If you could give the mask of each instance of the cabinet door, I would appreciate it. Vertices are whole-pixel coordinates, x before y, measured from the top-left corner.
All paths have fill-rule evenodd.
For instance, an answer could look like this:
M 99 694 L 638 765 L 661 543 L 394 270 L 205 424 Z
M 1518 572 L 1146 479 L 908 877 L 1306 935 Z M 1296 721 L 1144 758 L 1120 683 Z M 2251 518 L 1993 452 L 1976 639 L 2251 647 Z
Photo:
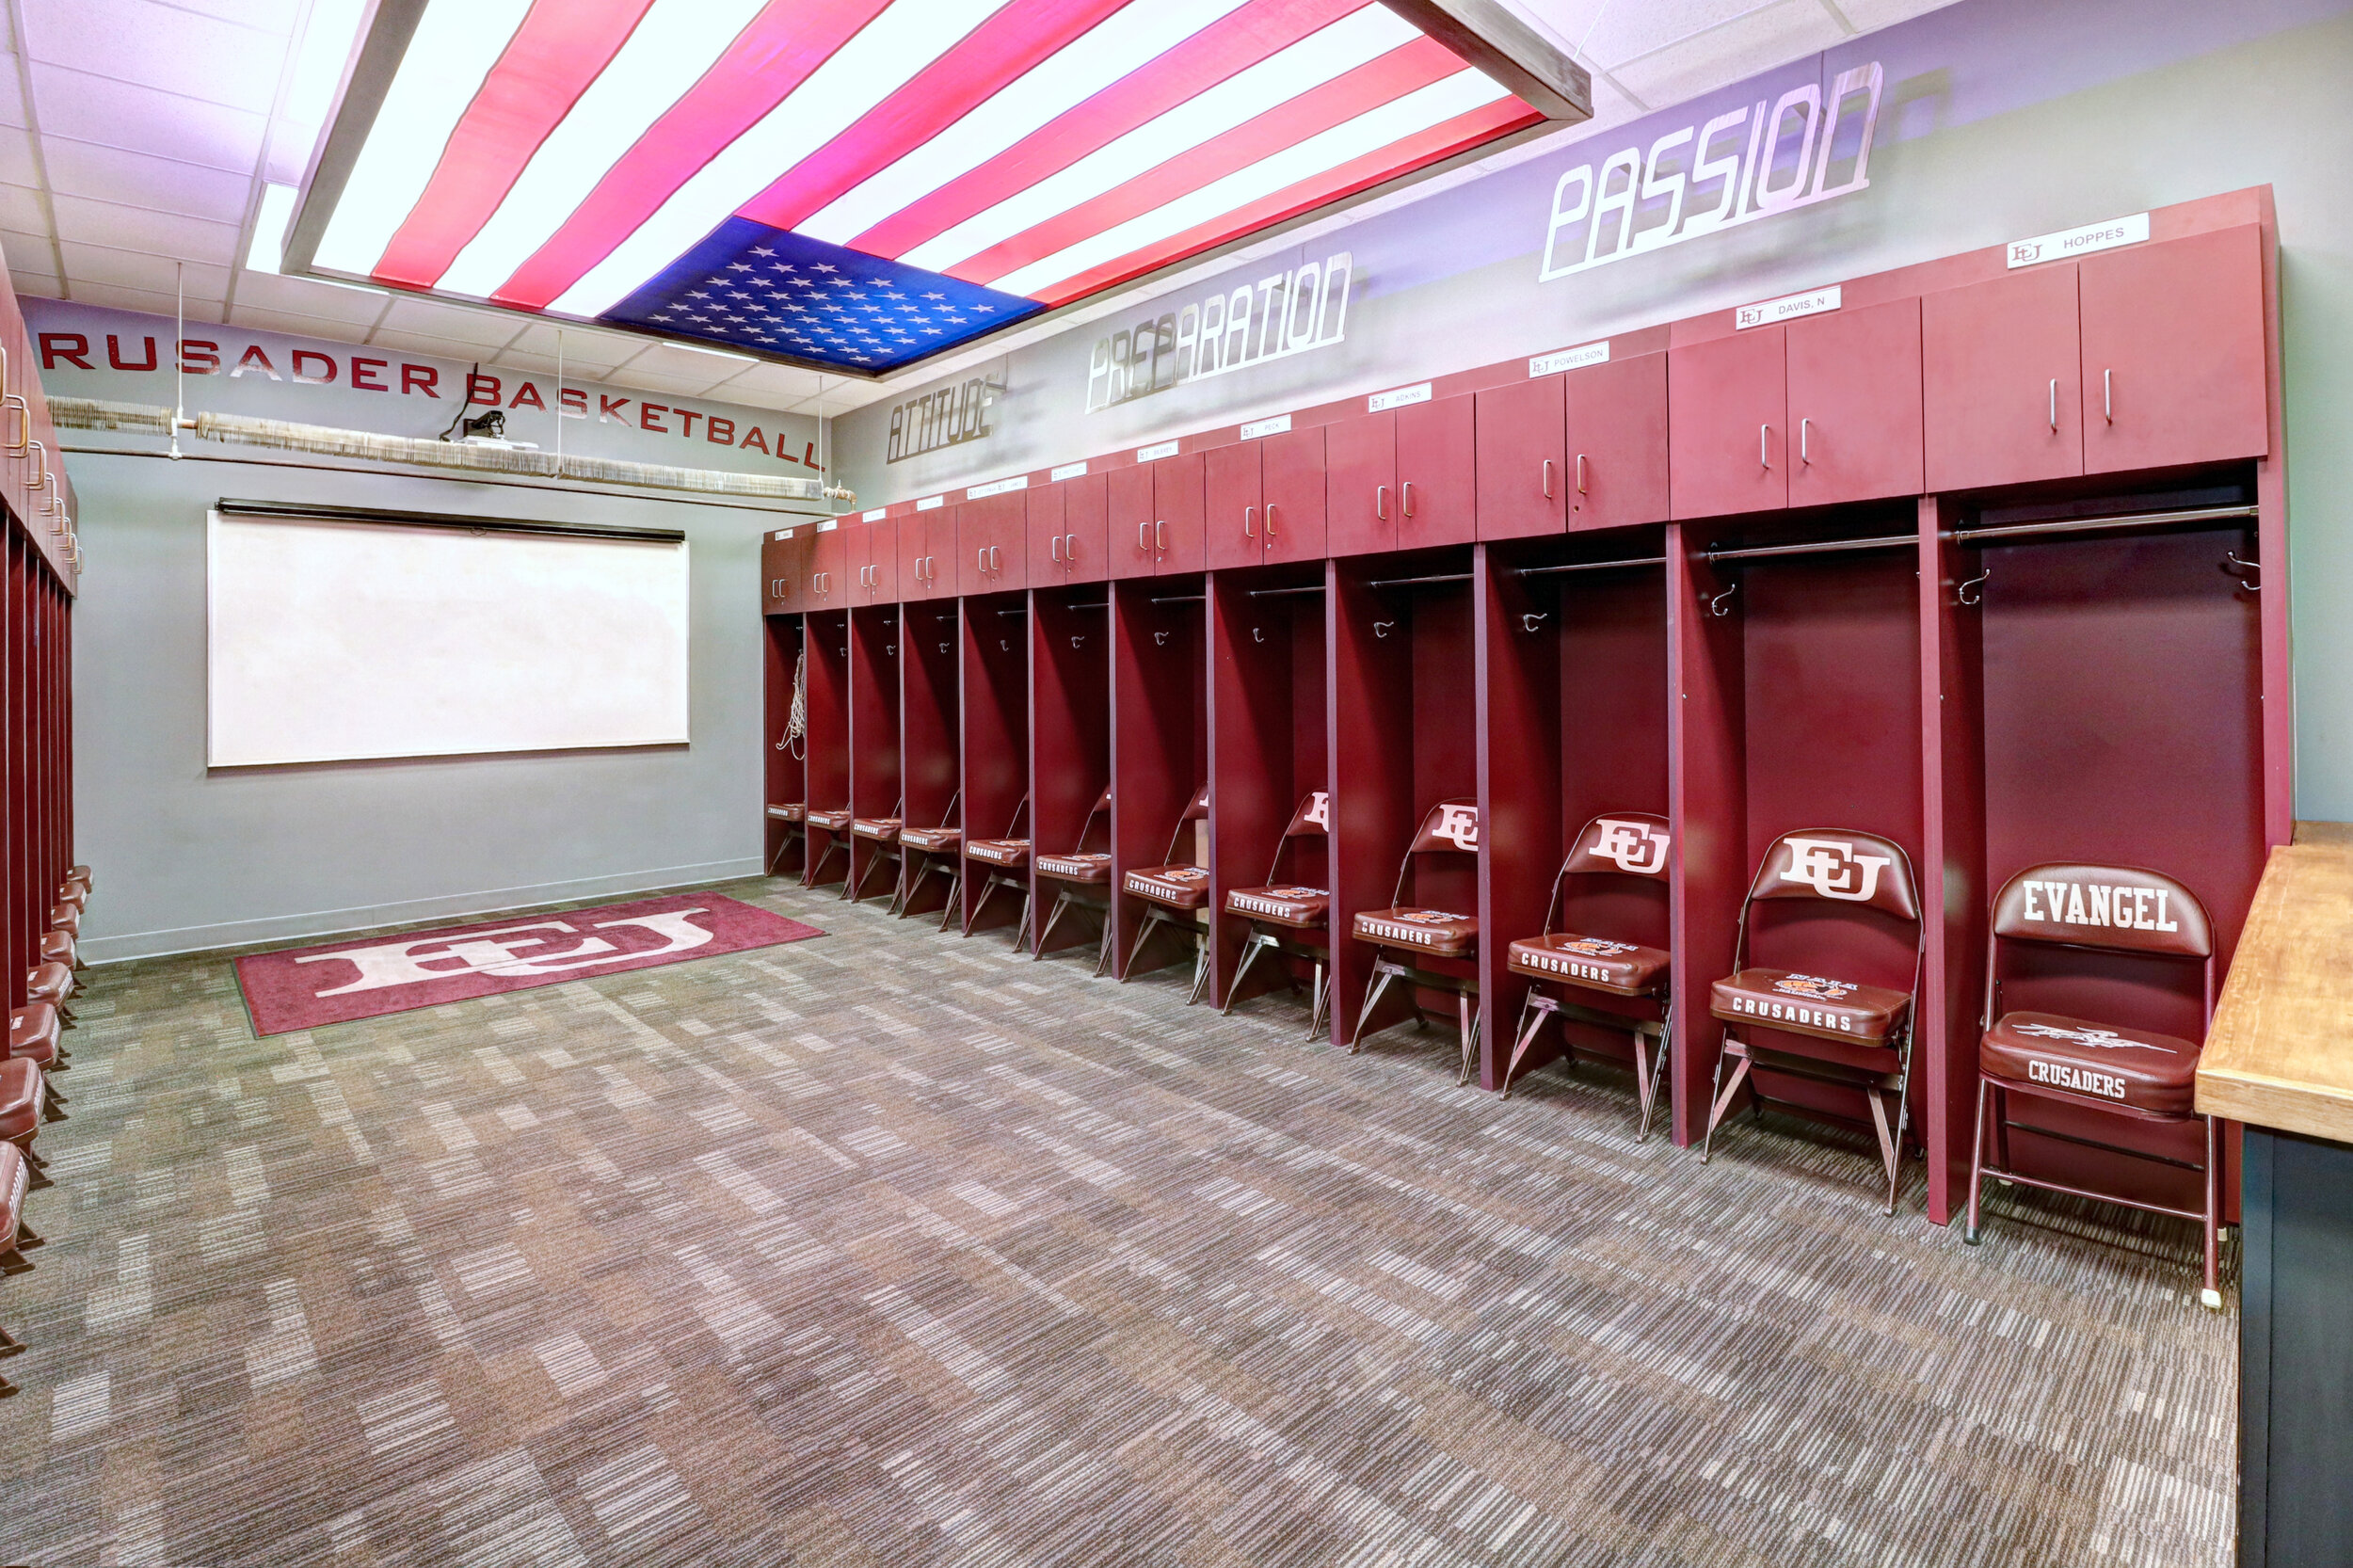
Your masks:
M 903 598 L 910 602 L 938 598 L 941 590 L 930 576 L 930 518 L 935 514 L 912 514 L 897 520 L 896 537 L 897 579 Z
M 849 560 L 844 536 L 850 530 L 837 526 L 816 533 L 810 555 L 807 581 L 808 584 L 806 608 L 813 611 L 842 608 L 850 601 L 854 570 L 847 570 Z
M 896 520 L 883 519 L 865 525 L 867 546 L 861 601 L 871 603 L 897 602 L 900 599 L 898 536 L 902 528 Z
M 986 499 L 991 507 L 989 573 L 993 590 L 1019 589 L 1028 586 L 1027 520 L 1026 492 L 1016 491 Z
M 1151 526 L 1156 520 L 1153 472 L 1148 464 L 1110 470 L 1106 474 L 1108 499 L 1106 578 L 1116 579 L 1151 575 L 1157 563 Z
M 2268 451 L 2267 397 L 2260 230 L 2246 226 L 2089 256 L 2079 263 L 2085 472 L 2094 473 L 2262 456 Z
M 1672 511 L 1677 520 L 1785 507 L 1788 500 L 1785 463 L 1793 456 L 1786 437 L 1786 387 L 1783 327 L 1770 325 L 1669 351 Z
M 1206 565 L 1206 529 L 1203 454 L 1195 453 L 1168 457 L 1153 464 L 1155 497 L 1155 571 L 1159 573 L 1200 572 Z
M 1475 396 L 1475 433 L 1477 458 L 1477 533 L 1484 540 L 1562 533 L 1566 526 L 1567 473 L 1563 377 L 1552 376 L 1481 391 Z
M 1265 560 L 1282 562 L 1321 560 L 1327 550 L 1327 496 L 1324 428 L 1317 427 L 1269 437 L 1261 445 L 1262 523 L 1266 545 Z
M 1668 366 L 1666 354 L 1651 352 L 1569 372 L 1565 385 L 1568 440 L 1566 495 L 1571 531 L 1663 521 L 1670 516 Z
M 811 547 L 811 524 L 804 524 L 770 532 L 762 538 L 763 614 L 799 613 L 806 608 L 808 561 Z
M 987 551 L 993 540 L 994 511 L 988 499 L 968 502 L 957 508 L 954 579 L 958 594 L 969 595 L 992 592 L 996 584 L 988 568 Z
M 933 599 L 952 599 L 960 592 L 961 575 L 958 570 L 964 506 L 937 508 L 923 516 L 925 585 Z
M 1261 506 L 1261 442 L 1252 440 L 1209 450 L 1203 454 L 1208 567 L 1214 570 L 1257 565 L 1264 558 L 1266 540 Z
M 1408 406 L 1396 411 L 1396 443 L 1399 499 L 1397 543 L 1399 549 L 1472 542 L 1477 536 L 1477 505 L 1474 398 L 1465 395 Z
M 1920 494 L 1924 487 L 1919 301 L 1908 298 L 1798 320 L 1786 327 L 1787 411 L 1793 434 L 1787 494 L 1792 506 Z
M 1331 555 L 1343 556 L 1389 551 L 1396 548 L 1398 509 L 1395 414 L 1385 412 L 1350 417 L 1326 427 L 1328 543 Z
M 1107 542 L 1115 542 L 1108 530 L 1109 493 L 1106 473 L 1090 473 L 1065 481 L 1059 488 L 1064 490 L 1063 544 L 1068 582 L 1092 583 L 1103 581 L 1107 570 Z
M 2016 271 L 1968 286 L 1930 293 L 1922 299 L 1925 488 L 1938 493 L 2072 476 L 2083 472 L 2077 266 L 2068 263 Z
M 1049 586 L 1065 580 L 1068 570 L 1064 535 L 1066 491 L 1061 484 L 1050 484 L 1026 491 L 1026 555 L 1030 566 L 1029 576 L 1033 585 Z

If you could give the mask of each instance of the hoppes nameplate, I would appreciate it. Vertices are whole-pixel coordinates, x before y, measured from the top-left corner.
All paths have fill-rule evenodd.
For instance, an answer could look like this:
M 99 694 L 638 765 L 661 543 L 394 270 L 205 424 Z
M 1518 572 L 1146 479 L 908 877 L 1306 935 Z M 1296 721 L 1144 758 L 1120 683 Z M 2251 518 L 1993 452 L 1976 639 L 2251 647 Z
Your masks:
M 2006 247 L 2006 268 L 2012 269 L 2148 241 L 2151 232 L 2149 214 L 2145 212 L 2115 219 L 2011 242 Z

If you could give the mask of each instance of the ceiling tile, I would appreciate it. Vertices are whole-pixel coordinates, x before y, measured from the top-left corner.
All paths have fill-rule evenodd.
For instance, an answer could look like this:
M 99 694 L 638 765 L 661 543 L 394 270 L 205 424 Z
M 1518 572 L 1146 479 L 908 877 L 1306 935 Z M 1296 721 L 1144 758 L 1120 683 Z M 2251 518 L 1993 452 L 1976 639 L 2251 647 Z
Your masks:
M 607 369 L 623 363 L 644 351 L 648 340 L 584 328 L 563 328 L 562 347 L 565 362 Z M 514 342 L 518 348 L 553 360 L 557 352 L 557 328 L 542 323 L 531 323 Z
M 488 364 L 495 356 L 497 346 L 458 341 L 426 334 L 382 328 L 378 328 L 367 336 L 366 343 L 371 347 L 388 347 L 465 362 L 480 361 Z
M 1861 32 L 1873 32 L 1952 3 L 1954 0 L 1834 0 L 1837 9 Z
M 1586 48 L 1592 58 L 1609 70 L 1748 14 L 1802 7 L 1827 21 L 1816 0 L 1645 0 L 1641 4 L 1613 4 L 1592 30 Z M 1757 61 L 1760 69 L 1773 62 Z
M 63 280 L 45 268 L 30 269 L 11 265 L 10 270 L 10 285 L 19 297 L 61 298 L 64 294 Z
M 670 378 L 709 386 L 741 374 L 753 362 L 749 358 L 700 352 L 660 342 L 649 343 L 642 355 L 631 361 L 631 370 L 653 373 Z
M 1779 4 L 1620 67 L 1612 72 L 1631 91 L 1656 105 L 1680 103 L 1781 64 L 1828 48 L 1849 38 L 1814 0 L 1780 0 Z
M 382 314 L 388 301 L 381 292 L 248 270 L 238 272 L 234 294 L 238 304 L 360 325 L 363 328 L 374 325 Z
M 606 377 L 610 385 L 656 391 L 677 395 L 703 396 L 709 393 L 713 377 L 680 377 L 641 370 L 633 366 Z
M 816 416 L 822 412 L 826 417 L 836 416 L 892 396 L 900 390 L 863 382 L 846 382 L 828 388 L 822 396 L 807 400 L 792 411 Z
M 54 272 L 56 268 L 56 251 L 49 235 L 35 232 L 17 232 L 0 225 L 0 253 L 8 260 L 12 277 L 22 266 L 44 272 Z
M 272 309 L 248 302 L 244 280 L 240 281 L 238 301 L 229 309 L 229 319 L 233 325 L 358 344 L 364 340 L 366 326 L 344 320 L 318 317 L 293 311 Z
M 383 327 L 390 330 L 432 337 L 484 347 L 499 347 L 515 339 L 525 324 L 518 318 L 487 311 L 477 312 L 396 295 L 383 318 Z
M 51 186 L 56 192 L 235 225 L 243 223 L 252 189 L 248 176 L 120 149 L 46 136 L 42 149 Z M 0 147 L 6 146 L 6 134 L 0 134 Z
M 715 386 L 703 394 L 713 400 L 780 412 L 790 411 L 802 400 L 793 396 L 763 391 L 755 386 L 747 386 L 739 379 Z
M 152 253 L 161 257 L 230 264 L 237 260 L 238 230 L 233 224 L 218 223 L 53 192 L 52 208 L 59 239 Z
M 34 156 L 33 139 L 28 132 L 12 128 L 0 128 L 0 182 L 18 184 L 38 186 L 40 183 L 38 165 Z
M 0 231 L 9 231 L 30 234 L 44 232 L 48 227 L 48 219 L 38 189 L 17 184 L 0 185 Z
M 149 313 L 169 318 L 173 315 L 176 302 L 172 294 L 115 285 L 77 281 L 72 285 L 72 296 L 79 302 Z M 185 301 L 185 320 L 191 324 L 220 322 L 222 308 L 218 301 L 191 297 Z M 138 344 L 123 344 L 126 352 L 137 357 Z
M 1612 0 L 1503 0 L 1507 7 L 1542 36 L 1547 36 L 1556 45 L 1574 54 L 1581 48 L 1600 16 L 1611 8 Z
M 36 62 L 32 67 L 33 90 L 44 135 L 128 149 L 249 175 L 258 165 L 266 118 L 184 97 L 145 89 L 98 76 Z
M 151 0 L 22 0 L 26 25 L 25 53 L 35 60 L 264 115 L 272 105 L 288 44 L 287 35 L 237 24 Z
M 20 61 L 14 54 L 0 56 L 0 123 L 22 128 L 27 124 L 29 118 L 25 115 Z M 5 8 L 0 8 L 0 28 L 5 26 Z
M 64 240 L 59 246 L 67 279 L 77 284 L 87 282 L 147 289 L 169 296 L 175 289 L 175 262 L 163 255 Z M 184 266 L 184 287 L 190 297 L 224 298 L 228 284 L 228 267 L 191 262 Z
M 785 399 L 778 407 L 786 407 L 815 394 L 822 388 L 818 373 L 790 366 L 763 363 L 753 365 L 725 383 L 730 393 L 759 392 L 762 396 Z

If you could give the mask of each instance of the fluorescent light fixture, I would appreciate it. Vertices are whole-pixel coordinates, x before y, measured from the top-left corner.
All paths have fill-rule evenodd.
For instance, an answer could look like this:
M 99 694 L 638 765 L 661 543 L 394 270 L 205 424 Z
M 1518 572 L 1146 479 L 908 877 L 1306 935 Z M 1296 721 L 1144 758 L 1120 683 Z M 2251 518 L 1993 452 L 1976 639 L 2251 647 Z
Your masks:
M 283 241 L 298 193 L 294 185 L 266 183 L 248 244 L 246 260 L 246 269 L 275 274 L 281 270 L 283 256 Z
M 282 113 L 288 123 L 315 128 L 324 123 L 350 56 L 363 8 L 361 0 L 312 0 Z
M 1590 113 L 1582 72 L 1508 16 L 1465 0 L 403 0 L 361 47 L 355 89 L 330 135 L 291 246 L 304 270 L 570 321 L 708 343 L 718 355 L 878 375 L 929 359 L 1160 267 L 1236 245 L 1363 192 Z M 309 104 L 343 75 L 334 38 L 367 0 L 314 0 L 292 100 Z
M 757 362 L 757 357 L 752 355 L 680 342 L 673 342 L 664 345 L 681 350 L 741 362 Z

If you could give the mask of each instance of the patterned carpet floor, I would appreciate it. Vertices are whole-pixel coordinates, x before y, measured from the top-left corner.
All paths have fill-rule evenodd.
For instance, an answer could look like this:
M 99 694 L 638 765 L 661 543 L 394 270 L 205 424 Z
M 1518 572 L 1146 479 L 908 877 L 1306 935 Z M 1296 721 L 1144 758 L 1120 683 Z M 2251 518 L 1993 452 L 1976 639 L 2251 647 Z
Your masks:
M 630 1565 L 1371 1565 L 2222 1564 L 2234 1508 L 2235 1316 L 2199 1309 L 2192 1226 L 2093 1208 L 1993 1224 L 1979 1249 L 1925 1222 L 1917 1178 L 1893 1222 L 1870 1199 L 1874 1153 L 1785 1123 L 1737 1123 L 1712 1163 L 1632 1132 L 1629 1079 L 1603 1068 L 1545 1069 L 1510 1100 L 1454 1087 L 1444 1033 L 1392 1030 L 1355 1058 L 1304 1042 L 1305 1003 L 1268 997 L 1226 1019 L 1183 1004 L 1181 968 L 1115 985 L 1076 953 L 1041 963 L 774 882 L 719 888 L 826 929 L 825 938 L 256 1041 L 223 956 L 149 961 L 89 971 L 74 1044 L 72 1116 L 40 1137 L 57 1185 L 30 1198 L 38 1268 L 0 1282 L 0 1319 L 33 1346 L 2 1368 L 24 1391 L 0 1403 L 0 1561 L 40 1564 Z

